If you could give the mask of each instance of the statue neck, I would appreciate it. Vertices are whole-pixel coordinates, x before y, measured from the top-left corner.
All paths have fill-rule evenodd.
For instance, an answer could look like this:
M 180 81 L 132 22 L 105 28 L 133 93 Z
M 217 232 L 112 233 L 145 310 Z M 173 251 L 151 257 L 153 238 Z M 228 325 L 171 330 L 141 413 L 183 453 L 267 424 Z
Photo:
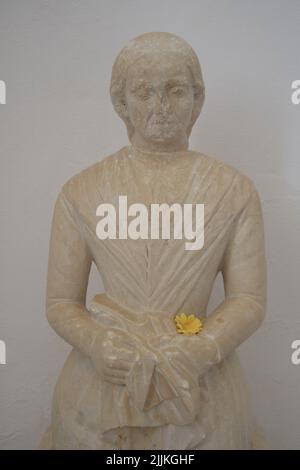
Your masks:
M 186 160 L 189 151 L 187 146 L 186 148 L 174 151 L 160 151 L 148 150 L 139 147 L 132 144 L 128 147 L 130 158 L 142 161 L 149 164 L 156 164 L 163 165 L 167 164 L 180 163 Z
M 132 146 L 142 151 L 149 152 L 164 154 L 167 154 L 175 152 L 176 153 L 181 151 L 188 150 L 189 144 L 189 137 L 185 134 L 184 136 L 180 135 L 176 137 L 176 138 L 169 142 L 148 142 L 143 139 L 140 135 L 134 133 L 130 138 L 130 142 Z

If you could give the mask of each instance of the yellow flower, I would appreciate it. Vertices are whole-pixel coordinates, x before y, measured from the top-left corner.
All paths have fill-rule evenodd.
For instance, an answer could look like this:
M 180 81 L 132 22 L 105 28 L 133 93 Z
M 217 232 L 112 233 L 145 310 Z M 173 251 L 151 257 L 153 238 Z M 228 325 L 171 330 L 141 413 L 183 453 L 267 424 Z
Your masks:
M 201 320 L 194 315 L 193 314 L 189 315 L 187 315 L 184 313 L 180 313 L 175 316 L 174 321 L 175 319 L 176 328 L 177 332 L 183 334 L 189 335 L 193 334 L 197 334 L 199 332 L 203 329 L 203 324 Z

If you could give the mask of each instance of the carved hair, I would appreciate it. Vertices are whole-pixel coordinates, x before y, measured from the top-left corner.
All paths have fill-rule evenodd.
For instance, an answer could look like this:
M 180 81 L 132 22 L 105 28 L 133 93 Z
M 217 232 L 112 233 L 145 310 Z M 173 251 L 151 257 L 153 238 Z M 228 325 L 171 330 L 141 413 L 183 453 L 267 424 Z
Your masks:
M 151 32 L 140 35 L 132 40 L 120 51 L 113 65 L 110 86 L 110 92 L 111 98 L 114 108 L 117 113 L 126 124 L 129 139 L 132 137 L 134 130 L 133 126 L 128 117 L 126 111 L 125 88 L 127 76 L 127 71 L 131 64 L 148 53 L 152 53 L 157 51 L 157 54 L 166 53 L 176 53 L 183 64 L 190 70 L 193 82 L 194 94 L 194 106 L 188 131 L 188 136 L 190 135 L 192 128 L 200 113 L 204 102 L 205 94 L 205 90 L 200 63 L 196 54 L 190 45 L 183 39 L 173 34 L 165 32 Z

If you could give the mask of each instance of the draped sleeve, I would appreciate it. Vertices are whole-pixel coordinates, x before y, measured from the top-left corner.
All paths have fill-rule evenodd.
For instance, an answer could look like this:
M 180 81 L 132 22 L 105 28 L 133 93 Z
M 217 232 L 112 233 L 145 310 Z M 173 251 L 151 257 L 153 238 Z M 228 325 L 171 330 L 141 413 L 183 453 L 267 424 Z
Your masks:
M 79 218 L 66 193 L 67 183 L 64 184 L 56 200 L 53 215 L 49 251 L 47 280 L 46 307 L 47 318 L 54 330 L 70 344 L 89 355 L 89 348 L 95 332 L 91 327 L 91 320 L 85 307 L 86 295 L 88 282 L 92 259 L 89 249 L 85 240 Z
M 247 339 L 260 325 L 265 315 L 266 307 L 267 283 L 267 273 L 265 249 L 265 242 L 264 225 L 261 200 L 254 184 L 250 181 L 250 188 L 246 203 L 237 216 L 225 251 L 221 270 L 224 282 L 225 298 L 209 318 L 206 325 L 206 333 L 214 339 L 219 349 L 220 360 Z

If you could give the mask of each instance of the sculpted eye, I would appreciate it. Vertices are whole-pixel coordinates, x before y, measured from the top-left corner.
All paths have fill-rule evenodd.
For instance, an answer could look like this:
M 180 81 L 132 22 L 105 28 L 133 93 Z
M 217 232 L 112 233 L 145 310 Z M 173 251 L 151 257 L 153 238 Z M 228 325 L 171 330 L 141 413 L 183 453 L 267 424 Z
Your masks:
M 183 95 L 185 91 L 183 87 L 178 87 L 179 86 L 175 87 L 172 87 L 170 91 L 171 94 L 177 96 L 181 96 Z
M 136 92 L 134 92 L 137 97 L 143 100 L 146 100 L 150 98 L 152 94 L 152 89 L 149 87 L 139 87 L 139 88 L 134 91 Z

